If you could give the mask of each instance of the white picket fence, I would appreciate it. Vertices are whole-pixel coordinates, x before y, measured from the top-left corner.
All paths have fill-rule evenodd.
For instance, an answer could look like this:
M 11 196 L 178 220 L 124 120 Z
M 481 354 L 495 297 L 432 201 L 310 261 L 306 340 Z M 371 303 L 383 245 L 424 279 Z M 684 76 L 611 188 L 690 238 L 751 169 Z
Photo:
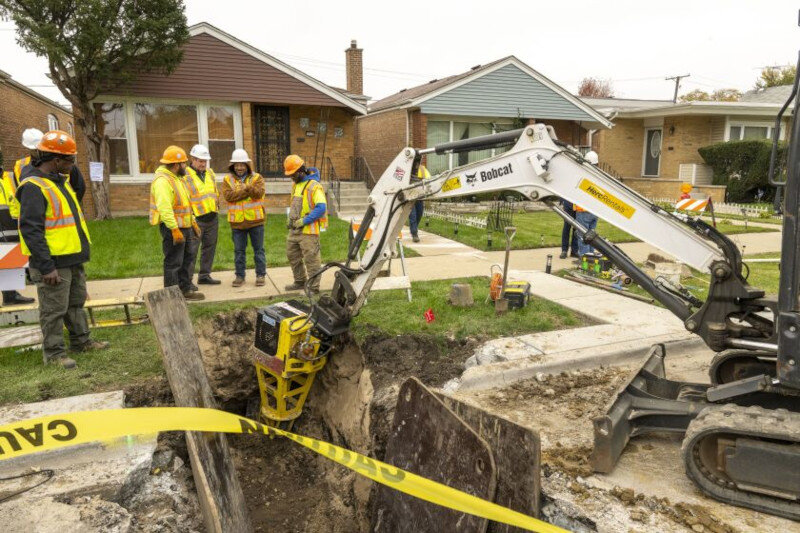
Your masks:
M 750 204 L 729 203 L 721 202 L 713 202 L 714 212 L 718 214 L 740 215 L 744 215 L 750 218 L 780 218 L 773 215 L 773 208 L 766 206 L 758 206 Z M 668 204 L 674 206 L 678 199 L 661 198 L 651 198 L 650 201 L 657 204 Z
M 487 219 L 482 217 L 469 216 L 464 214 L 452 212 L 432 203 L 426 203 L 424 212 L 426 216 L 433 218 L 447 221 L 481 229 L 486 229 L 487 225 Z

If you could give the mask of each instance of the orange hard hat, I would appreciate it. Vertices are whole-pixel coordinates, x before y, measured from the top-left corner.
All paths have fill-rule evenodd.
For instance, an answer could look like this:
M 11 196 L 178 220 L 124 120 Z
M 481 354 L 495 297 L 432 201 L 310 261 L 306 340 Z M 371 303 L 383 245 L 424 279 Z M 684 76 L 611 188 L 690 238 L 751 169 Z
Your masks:
M 46 132 L 35 148 L 40 151 L 65 155 L 77 155 L 77 149 L 76 142 L 72 136 L 66 132 L 59 130 L 54 130 Z
M 299 170 L 304 164 L 304 160 L 297 155 L 293 154 L 286 157 L 284 164 L 285 175 L 290 176 Z
M 682 183 L 680 187 L 681 192 L 685 193 L 689 193 L 692 189 L 693 188 L 691 184 L 687 183 Z
M 164 151 L 159 163 L 165 164 L 169 164 L 187 162 L 188 158 L 186 152 L 182 148 L 172 145 L 174 146 L 168 146 Z

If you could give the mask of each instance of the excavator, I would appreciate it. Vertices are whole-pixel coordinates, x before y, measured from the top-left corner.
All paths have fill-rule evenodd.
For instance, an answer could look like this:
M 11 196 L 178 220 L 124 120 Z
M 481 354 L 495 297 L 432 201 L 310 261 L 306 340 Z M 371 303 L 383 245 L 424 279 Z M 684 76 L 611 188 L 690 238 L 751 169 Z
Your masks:
M 257 366 L 262 392 L 262 416 L 277 423 L 298 416 L 314 374 L 336 351 L 337 341 L 347 335 L 351 320 L 357 315 L 384 263 L 392 256 L 394 244 L 415 202 L 513 190 L 530 200 L 544 202 L 593 246 L 683 322 L 686 329 L 698 335 L 716 355 L 710 360 L 709 383 L 689 383 L 666 378 L 664 345 L 653 346 L 645 363 L 614 397 L 606 414 L 595 419 L 592 463 L 597 472 L 610 472 L 632 437 L 654 432 L 683 433 L 682 456 L 686 472 L 700 491 L 721 501 L 800 521 L 800 122 L 794 113 L 784 182 L 775 180 L 775 146 L 769 181 L 785 190 L 779 295 L 771 296 L 748 284 L 749 271 L 733 241 L 703 220 L 665 210 L 584 159 L 579 151 L 557 139 L 554 129 L 540 122 L 512 131 L 440 144 L 429 148 L 404 148 L 386 169 L 370 193 L 369 204 L 344 261 L 328 263 L 313 276 L 335 269 L 332 293 L 323 295 L 306 307 L 295 301 L 283 302 L 264 313 L 257 329 L 256 344 L 265 356 Z M 647 274 L 617 246 L 577 222 L 558 205 L 562 198 L 582 207 L 624 231 L 710 276 L 710 287 L 705 301 Z M 424 182 L 412 179 L 426 154 L 459 153 L 511 146 L 497 155 L 446 171 Z M 776 132 L 789 103 L 799 101 L 796 81 L 791 96 L 776 118 Z

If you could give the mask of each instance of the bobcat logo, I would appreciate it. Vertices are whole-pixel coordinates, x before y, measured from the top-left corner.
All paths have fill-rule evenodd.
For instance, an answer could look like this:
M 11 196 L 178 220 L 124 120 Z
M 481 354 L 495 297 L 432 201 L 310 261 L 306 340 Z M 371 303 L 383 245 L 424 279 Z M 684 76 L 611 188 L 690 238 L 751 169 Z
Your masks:
M 474 187 L 477 180 L 476 177 L 477 171 L 476 173 L 470 174 L 465 174 L 466 178 L 466 183 Z

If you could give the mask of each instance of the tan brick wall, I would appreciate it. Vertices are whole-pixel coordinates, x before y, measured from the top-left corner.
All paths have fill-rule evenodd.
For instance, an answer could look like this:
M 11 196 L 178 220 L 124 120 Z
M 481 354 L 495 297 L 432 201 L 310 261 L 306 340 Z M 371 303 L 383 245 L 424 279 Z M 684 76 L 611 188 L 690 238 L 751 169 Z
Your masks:
M 14 161 L 29 154 L 29 150 L 21 146 L 21 136 L 23 131 L 28 128 L 37 128 L 44 132 L 48 131 L 48 113 L 56 116 L 59 122 L 59 128 L 65 131 L 69 131 L 68 124 L 73 124 L 73 117 L 61 108 L 47 103 L 29 94 L 15 86 L 0 79 L 0 149 L 3 155 L 4 168 L 12 167 Z
M 642 178 L 635 178 L 625 177 L 621 181 L 644 196 L 650 198 L 668 198 L 677 201 L 681 194 L 680 186 L 683 182 L 676 179 Z M 725 186 L 695 186 L 692 191 L 709 195 L 716 202 L 723 202 L 725 194 Z
M 242 102 L 242 123 L 243 147 L 247 152 L 251 158 L 255 158 L 255 146 L 254 142 L 255 137 L 253 127 L 253 120 L 252 107 L 249 102 Z
M 399 153 L 406 145 L 406 126 L 407 114 L 406 110 L 402 109 L 360 117 L 356 119 L 358 155 L 364 157 L 376 179 L 379 179 L 381 175 Z
M 351 160 L 355 152 L 355 133 L 354 116 L 344 108 L 322 107 L 323 121 L 327 123 L 327 140 L 324 133 L 320 135 L 318 144 L 316 135 L 318 123 L 320 119 L 320 106 L 290 106 L 289 110 L 290 118 L 290 152 L 299 155 L 310 165 L 314 163 L 315 149 L 317 153 L 317 166 L 322 167 L 323 143 L 325 151 L 325 158 L 330 157 L 338 176 L 342 178 L 348 178 L 352 173 Z M 306 128 L 300 128 L 300 118 L 308 118 L 310 122 L 309 131 L 315 132 L 315 137 L 306 137 Z M 335 127 L 343 127 L 343 135 L 340 139 L 334 136 Z
M 695 163 L 701 164 L 705 163 L 697 150 L 702 147 L 711 144 L 712 122 L 708 116 L 679 116 L 675 117 L 665 117 L 663 128 L 662 146 L 659 179 L 677 179 L 679 175 L 679 165 Z
M 624 177 L 640 177 L 642 169 L 642 157 L 644 145 L 644 134 L 643 121 L 639 119 L 616 119 L 614 123 L 614 127 L 610 130 L 604 129 L 595 133 L 593 137 L 593 144 L 601 162 L 607 164 L 615 171 Z

